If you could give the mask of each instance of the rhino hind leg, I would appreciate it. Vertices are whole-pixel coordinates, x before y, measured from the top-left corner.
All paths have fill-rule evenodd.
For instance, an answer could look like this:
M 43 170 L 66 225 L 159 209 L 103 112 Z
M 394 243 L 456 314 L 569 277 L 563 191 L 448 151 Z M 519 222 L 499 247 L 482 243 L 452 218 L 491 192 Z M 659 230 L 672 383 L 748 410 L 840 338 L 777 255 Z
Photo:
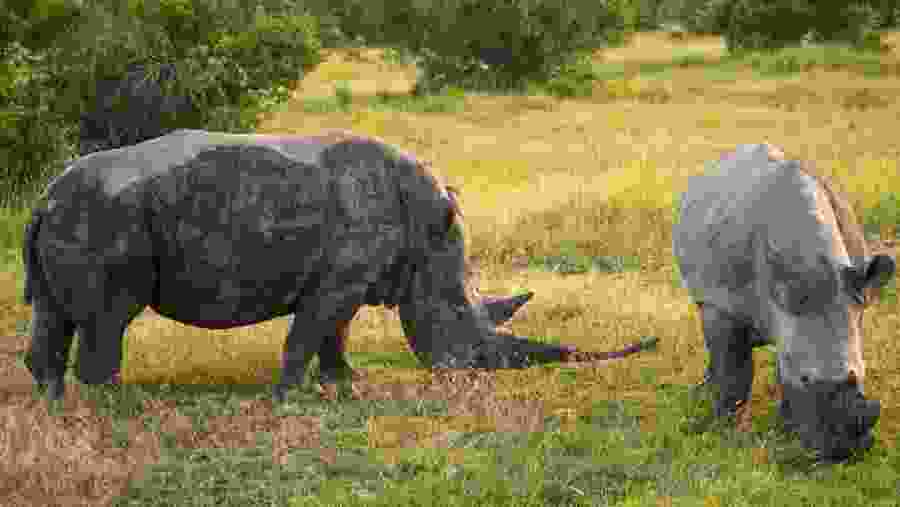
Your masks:
M 714 403 L 714 414 L 719 417 L 735 415 L 740 406 L 749 402 L 753 378 L 752 344 L 748 338 L 749 328 L 744 324 L 737 321 L 724 312 L 710 305 L 704 305 L 702 314 L 703 330 L 707 350 L 709 354 L 709 365 L 707 369 L 708 383 L 718 389 L 717 397 Z
M 79 339 L 78 358 L 76 366 L 76 377 L 84 384 L 118 383 L 123 353 L 123 342 L 125 330 L 131 322 L 143 309 L 144 305 L 118 297 L 111 311 L 96 312 L 94 318 L 82 323 L 79 327 Z
M 39 388 L 47 388 L 48 397 L 53 400 L 58 400 L 63 397 L 65 388 L 64 379 L 69 353 L 74 336 L 75 324 L 53 302 L 41 297 L 37 297 L 33 301 L 32 341 L 25 358 L 25 362 Z

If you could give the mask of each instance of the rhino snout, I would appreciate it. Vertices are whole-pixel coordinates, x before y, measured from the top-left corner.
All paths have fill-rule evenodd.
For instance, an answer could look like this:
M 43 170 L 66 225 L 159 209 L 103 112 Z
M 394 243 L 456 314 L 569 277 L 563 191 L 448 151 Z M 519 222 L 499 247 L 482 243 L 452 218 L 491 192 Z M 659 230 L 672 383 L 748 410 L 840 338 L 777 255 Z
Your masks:
M 838 462 L 847 459 L 854 450 L 866 450 L 872 446 L 874 439 L 871 433 L 880 416 L 881 408 L 879 400 L 867 400 L 860 390 L 859 385 L 853 382 L 810 382 L 800 387 L 785 385 L 784 396 L 781 413 L 787 428 L 796 432 L 807 447 L 815 449 L 826 462 Z

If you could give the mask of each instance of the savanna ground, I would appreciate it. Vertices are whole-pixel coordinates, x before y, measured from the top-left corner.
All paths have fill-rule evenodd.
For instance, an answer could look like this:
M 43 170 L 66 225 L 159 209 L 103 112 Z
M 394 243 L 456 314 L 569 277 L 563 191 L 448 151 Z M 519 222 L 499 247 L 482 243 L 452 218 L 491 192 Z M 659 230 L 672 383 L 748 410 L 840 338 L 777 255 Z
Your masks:
M 395 313 L 368 307 L 354 321 L 349 347 L 351 363 L 365 375 L 353 400 L 344 389 L 335 402 L 308 388 L 291 394 L 291 403 L 273 408 L 267 388 L 277 371 L 288 319 L 228 331 L 205 331 L 162 320 L 148 310 L 128 330 L 122 387 L 87 388 L 71 380 L 62 406 L 50 406 L 33 396 L 31 379 L 21 361 L 31 310 L 21 304 L 21 263 L 17 254 L 25 212 L 7 209 L 0 240 L 8 250 L 0 295 L 0 381 L 0 505 L 623 505 L 900 505 L 900 458 L 895 439 L 900 426 L 900 319 L 893 286 L 882 304 L 866 312 L 867 393 L 883 402 L 874 449 L 850 464 L 818 468 L 794 438 L 779 431 L 769 385 L 773 364 L 770 350 L 757 350 L 751 431 L 739 432 L 708 417 L 709 405 L 688 387 L 701 380 L 705 359 L 699 323 L 674 270 L 670 244 L 673 200 L 705 163 L 741 143 L 769 141 L 784 147 L 789 156 L 813 160 L 846 189 L 860 215 L 888 192 L 900 192 L 897 125 L 900 102 L 900 52 L 868 57 L 832 49 L 806 48 L 754 59 L 727 60 L 720 39 L 707 37 L 674 42 L 659 34 L 638 34 L 628 47 L 596 54 L 595 69 L 606 78 L 587 99 L 558 100 L 547 96 L 449 95 L 425 100 L 404 97 L 414 82 L 414 68 L 385 58 L 378 50 L 334 51 L 282 110 L 268 117 L 259 132 L 310 134 L 331 127 L 376 135 L 431 161 L 444 179 L 461 187 L 470 251 L 479 267 L 481 292 L 503 294 L 529 288 L 538 294 L 511 324 L 518 334 L 562 341 L 589 350 L 608 350 L 650 335 L 660 338 L 659 350 L 601 364 L 494 372 L 421 370 L 408 351 Z M 579 269 L 609 258 L 624 260 L 624 269 Z M 879 246 L 896 254 L 890 227 L 881 227 Z

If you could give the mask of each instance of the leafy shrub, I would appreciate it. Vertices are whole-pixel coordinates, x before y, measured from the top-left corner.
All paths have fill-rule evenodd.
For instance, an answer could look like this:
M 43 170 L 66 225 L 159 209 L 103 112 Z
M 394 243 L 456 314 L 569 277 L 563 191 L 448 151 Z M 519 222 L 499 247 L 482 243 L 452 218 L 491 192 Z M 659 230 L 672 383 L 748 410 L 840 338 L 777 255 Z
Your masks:
M 577 52 L 624 42 L 625 19 L 622 14 L 630 4 L 622 0 L 559 0 L 547 1 L 527 0 L 504 1 L 496 0 L 337 0 L 331 12 L 341 18 L 340 28 L 349 35 L 361 35 L 371 44 L 407 49 L 415 55 L 420 77 L 415 91 L 420 94 L 431 93 L 449 86 L 468 88 L 501 89 L 521 88 L 530 80 L 545 81 Z
M 873 7 L 877 12 L 877 21 L 876 26 L 881 29 L 887 29 L 896 28 L 898 23 L 900 20 L 900 0 L 872 0 Z
M 541 88 L 545 89 L 551 95 L 562 98 L 583 97 L 592 96 L 594 84 L 598 78 L 588 54 L 582 56 L 564 64 L 554 74 Z
M 67 29 L 55 34 L 56 38 L 45 47 L 33 48 L 15 41 L 0 48 L 0 89 L 5 107 L 0 113 L 0 154 L 7 191 L 19 193 L 33 181 L 46 181 L 46 173 L 58 171 L 63 160 L 73 154 L 72 146 L 81 116 L 95 104 L 98 81 L 121 79 L 129 68 L 174 69 L 175 78 L 167 92 L 187 93 L 200 110 L 202 126 L 212 129 L 246 131 L 254 127 L 260 112 L 289 97 L 289 87 L 320 60 L 316 20 L 289 1 L 267 0 L 272 6 L 271 12 L 256 3 L 247 7 L 222 5 L 216 0 L 132 0 L 126 3 L 115 0 L 95 0 L 67 19 Z M 8 38 L 28 38 L 25 29 L 3 31 Z M 0 20 L 22 18 L 16 9 L 0 14 Z M 193 117 L 187 125 L 176 115 L 172 127 L 197 126 Z
M 40 69 L 46 60 L 43 56 L 17 43 L 13 43 L 6 48 L 5 59 L 0 62 L 4 69 L 0 71 L 0 75 L 10 76 L 0 92 L 4 104 L 0 112 L 0 184 L 3 188 L 0 194 L 5 204 L 15 204 L 34 192 L 39 182 L 46 181 L 50 175 L 62 169 L 60 162 L 74 155 L 72 148 L 59 141 L 73 135 L 73 125 L 58 121 L 48 108 L 55 97 L 51 87 L 45 85 L 49 76 Z
M 60 33 L 64 33 L 74 24 L 78 22 L 83 11 L 80 0 L 3 0 L 0 4 L 0 49 L 8 48 L 14 42 L 30 50 L 39 50 L 50 46 Z
M 634 29 L 639 31 L 659 29 L 659 19 L 658 12 L 664 0 L 633 0 L 636 7 L 636 17 Z
M 799 44 L 805 40 L 813 42 L 840 42 L 858 44 L 877 22 L 875 11 L 866 5 L 836 0 L 795 0 L 731 0 L 725 36 L 729 50 L 769 50 Z
M 699 33 L 722 34 L 726 29 L 732 0 L 662 0 L 658 16 L 661 21 L 678 25 L 688 32 Z

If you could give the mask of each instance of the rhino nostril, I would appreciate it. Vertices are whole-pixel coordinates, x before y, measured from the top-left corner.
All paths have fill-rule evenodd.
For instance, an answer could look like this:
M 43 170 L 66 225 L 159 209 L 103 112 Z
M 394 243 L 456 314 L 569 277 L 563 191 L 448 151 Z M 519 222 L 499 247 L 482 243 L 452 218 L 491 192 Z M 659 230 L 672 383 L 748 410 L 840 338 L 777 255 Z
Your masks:
M 800 379 L 801 381 L 804 385 L 808 385 L 810 383 L 810 379 L 808 375 L 802 375 Z

